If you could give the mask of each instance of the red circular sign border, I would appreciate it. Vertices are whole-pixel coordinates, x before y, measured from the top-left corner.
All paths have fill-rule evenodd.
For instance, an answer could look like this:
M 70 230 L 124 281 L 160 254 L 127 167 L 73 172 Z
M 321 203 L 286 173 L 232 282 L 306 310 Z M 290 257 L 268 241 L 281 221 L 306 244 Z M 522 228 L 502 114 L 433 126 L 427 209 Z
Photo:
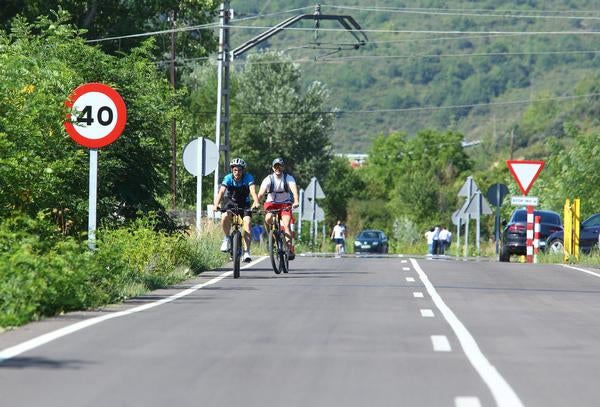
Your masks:
M 67 132 L 74 141 L 83 146 L 90 148 L 100 148 L 110 144 L 116 140 L 122 133 L 125 127 L 127 112 L 125 104 L 121 96 L 110 86 L 100 83 L 88 83 L 79 86 L 71 93 L 65 103 L 68 109 L 72 109 L 76 100 L 83 95 L 90 92 L 96 92 L 103 93 L 111 99 L 117 108 L 117 122 L 113 130 L 107 135 L 98 139 L 91 139 L 84 137 L 78 133 L 76 128 L 71 121 L 71 115 L 69 112 L 64 125 Z

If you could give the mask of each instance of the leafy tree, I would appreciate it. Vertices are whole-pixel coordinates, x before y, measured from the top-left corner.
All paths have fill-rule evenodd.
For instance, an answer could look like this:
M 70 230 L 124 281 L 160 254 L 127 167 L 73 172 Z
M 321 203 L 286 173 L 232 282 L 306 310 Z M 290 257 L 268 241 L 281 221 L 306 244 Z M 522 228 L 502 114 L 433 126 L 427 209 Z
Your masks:
M 132 1 L 110 0 L 30 0 L 26 1 L 14 0 L 7 0 L 0 3 L 0 26 L 8 27 L 12 18 L 19 14 L 30 20 L 42 15 L 48 15 L 60 9 L 67 11 L 74 17 L 74 26 L 86 30 L 85 39 L 96 39 L 121 36 L 168 29 L 172 28 L 171 15 L 175 12 L 178 27 L 188 27 L 212 22 L 216 14 L 219 2 L 212 0 L 140 0 Z M 205 56 L 216 48 L 216 41 L 211 31 L 200 29 L 178 33 L 178 56 L 183 57 L 198 57 Z M 110 52 L 128 51 L 144 42 L 144 37 L 135 37 L 103 42 L 101 44 L 104 50 Z M 171 42 L 170 37 L 166 35 L 160 38 L 154 51 L 158 53 L 168 54 Z
M 299 185 L 306 185 L 312 176 L 326 175 L 331 155 L 331 150 L 329 138 L 332 131 L 333 119 L 331 114 L 324 113 L 328 92 L 322 84 L 315 82 L 303 92 L 300 83 L 301 71 L 288 58 L 276 53 L 262 53 L 249 56 L 244 70 L 238 76 L 238 91 L 232 111 L 231 140 L 233 154 L 246 158 L 253 174 L 264 174 L 269 171 L 273 158 L 280 156 L 284 158 L 288 170 L 296 176 Z
M 169 160 L 169 140 L 167 134 L 169 121 L 175 114 L 173 93 L 167 82 L 160 78 L 151 59 L 152 41 L 120 58 L 104 54 L 100 49 L 85 44 L 77 29 L 66 23 L 70 17 L 62 11 L 55 20 L 41 17 L 37 23 L 31 24 L 20 18 L 14 20 L 11 34 L 0 33 L 0 70 L 4 79 L 0 82 L 0 93 L 7 96 L 0 99 L 0 143 L 3 153 L 0 159 L 0 218 L 4 218 L 17 211 L 34 216 L 41 212 L 53 217 L 64 232 L 84 230 L 87 222 L 88 166 L 87 151 L 70 140 L 63 128 L 65 113 L 64 102 L 73 89 L 85 82 L 101 82 L 114 86 L 124 99 L 128 110 L 127 124 L 123 134 L 117 141 L 100 151 L 99 168 L 98 214 L 101 221 L 135 218 L 138 211 L 163 210 L 157 198 L 167 190 L 167 172 Z
M 360 195 L 364 191 L 365 185 L 358 175 L 357 170 L 353 169 L 347 159 L 339 157 L 334 157 L 330 163 L 329 169 L 326 177 L 323 183 L 323 189 L 326 196 L 324 205 L 324 209 L 330 225 L 334 224 L 337 219 L 344 220 L 347 218 L 347 208 L 349 200 Z

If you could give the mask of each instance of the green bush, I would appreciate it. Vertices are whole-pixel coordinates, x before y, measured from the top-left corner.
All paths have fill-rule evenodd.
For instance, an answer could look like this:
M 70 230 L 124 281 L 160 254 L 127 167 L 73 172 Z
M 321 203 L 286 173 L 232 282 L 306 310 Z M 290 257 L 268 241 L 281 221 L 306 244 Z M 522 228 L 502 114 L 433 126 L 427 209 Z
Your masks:
M 64 312 L 95 307 L 115 302 L 181 281 L 197 273 L 220 266 L 227 260 L 219 251 L 220 235 L 214 226 L 196 239 L 182 234 L 169 234 L 155 230 L 156 218 L 140 219 L 130 226 L 118 229 L 98 231 L 97 251 L 92 252 L 87 247 L 87 242 L 57 235 L 52 238 L 40 238 L 54 226 L 42 218 L 34 220 L 22 216 L 0 224 L 0 323 L 0 327 L 21 325 L 31 320 Z

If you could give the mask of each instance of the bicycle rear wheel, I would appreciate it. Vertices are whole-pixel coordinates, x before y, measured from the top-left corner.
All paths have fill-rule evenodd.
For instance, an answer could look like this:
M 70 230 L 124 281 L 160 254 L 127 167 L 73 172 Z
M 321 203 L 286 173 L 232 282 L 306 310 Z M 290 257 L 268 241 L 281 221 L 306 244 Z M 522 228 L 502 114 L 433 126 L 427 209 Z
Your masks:
M 281 258 L 279 254 L 279 246 L 278 242 L 279 240 L 279 236 L 278 232 L 270 231 L 268 237 L 268 246 L 269 254 L 273 271 L 277 274 L 281 274 Z
M 240 274 L 240 263 L 242 252 L 242 245 L 241 234 L 239 231 L 235 231 L 232 236 L 232 247 L 233 269 L 233 278 L 239 278 Z

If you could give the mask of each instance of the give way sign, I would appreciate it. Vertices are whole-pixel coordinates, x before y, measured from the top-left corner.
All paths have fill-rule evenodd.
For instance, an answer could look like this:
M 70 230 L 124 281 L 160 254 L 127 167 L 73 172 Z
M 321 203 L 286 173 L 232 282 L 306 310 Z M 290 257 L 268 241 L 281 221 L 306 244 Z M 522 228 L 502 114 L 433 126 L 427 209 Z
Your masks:
M 516 160 L 507 160 L 506 162 L 510 172 L 516 181 L 523 195 L 527 195 L 534 182 L 545 165 L 545 161 Z
M 103 147 L 115 141 L 122 133 L 125 127 L 127 114 L 125 104 L 122 98 L 114 89 L 107 85 L 99 83 L 87 83 L 76 88 L 65 103 L 70 112 L 64 125 L 67 132 L 74 141 L 83 146 L 93 149 Z

